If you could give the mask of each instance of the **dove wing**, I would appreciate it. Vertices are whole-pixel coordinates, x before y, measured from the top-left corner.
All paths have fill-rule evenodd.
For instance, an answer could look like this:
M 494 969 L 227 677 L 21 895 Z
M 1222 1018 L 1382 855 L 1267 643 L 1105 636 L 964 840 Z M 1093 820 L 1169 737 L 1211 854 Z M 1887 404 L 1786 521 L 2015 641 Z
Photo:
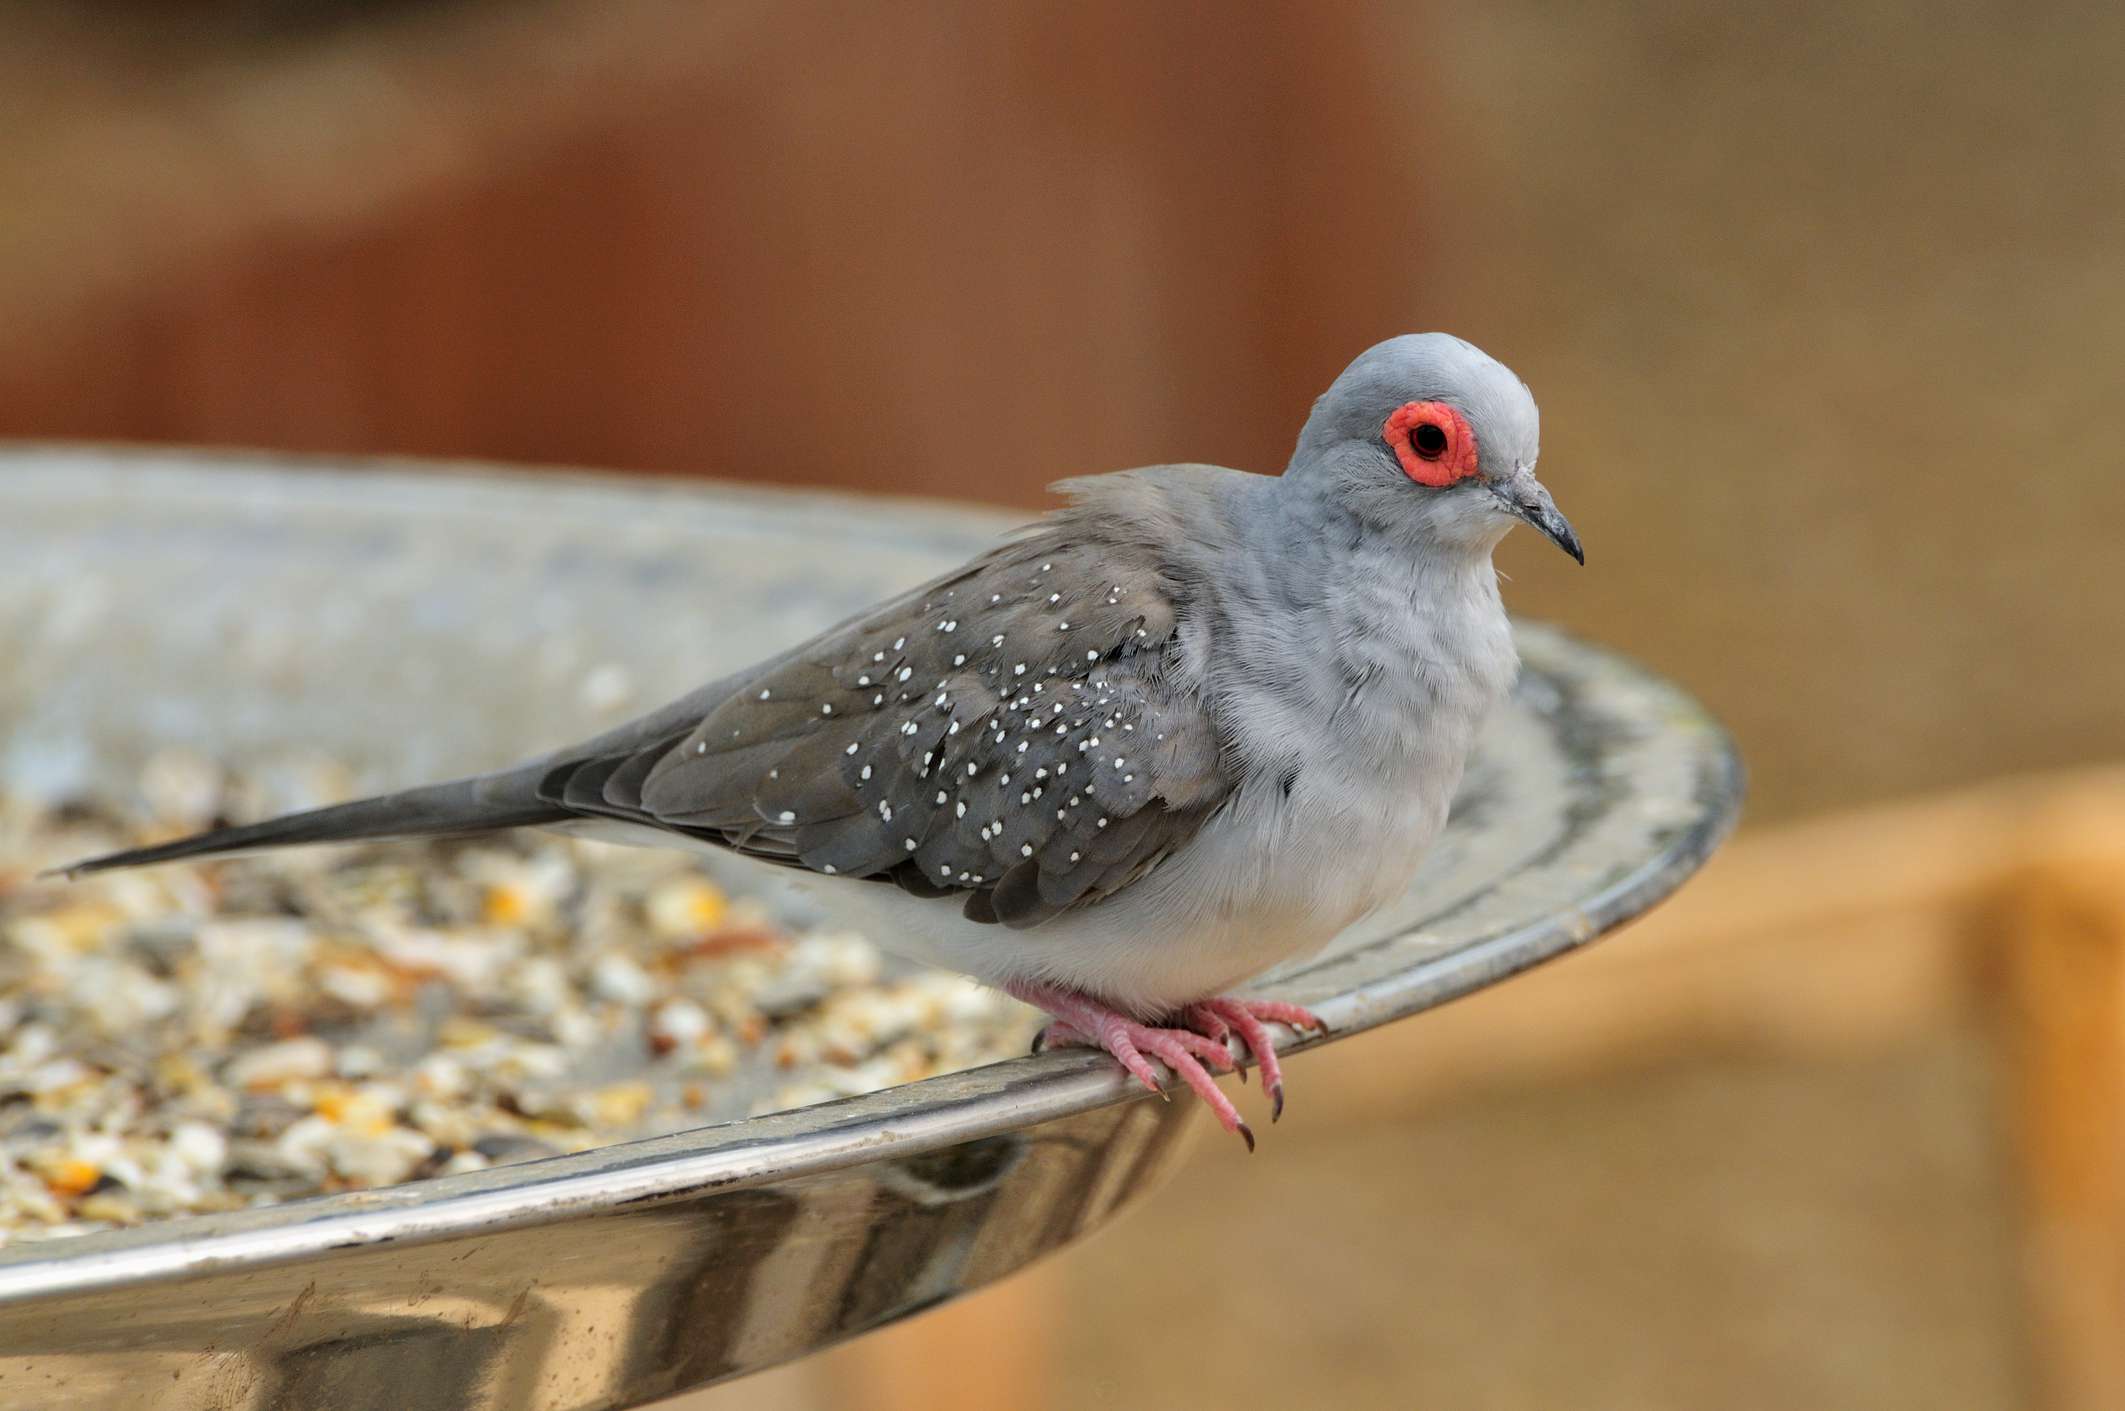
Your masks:
M 571 813 L 640 822 L 823 874 L 890 881 L 923 896 L 963 895 L 968 917 L 1023 928 L 1126 887 L 1186 841 L 1235 788 L 1214 720 L 1193 691 L 1172 678 L 1177 588 L 1153 546 L 1125 530 L 1098 536 L 1079 518 L 1017 540 L 728 684 L 726 692 L 649 744 L 562 762 L 545 774 L 539 796 Z

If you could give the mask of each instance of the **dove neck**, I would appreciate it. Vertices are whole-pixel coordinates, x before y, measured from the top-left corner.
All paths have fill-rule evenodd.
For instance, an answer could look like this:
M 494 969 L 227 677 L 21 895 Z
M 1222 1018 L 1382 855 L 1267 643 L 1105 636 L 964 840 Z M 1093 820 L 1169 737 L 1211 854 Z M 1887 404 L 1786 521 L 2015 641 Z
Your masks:
M 1437 492 L 1397 487 L 1401 501 L 1390 516 L 1380 514 L 1376 505 L 1338 493 L 1332 480 L 1288 474 L 1262 485 L 1263 512 L 1251 516 L 1245 547 L 1248 556 L 1285 583 L 1290 606 L 1334 618 L 1345 617 L 1351 603 L 1400 599 L 1430 616 L 1438 609 L 1457 607 L 1503 613 L 1490 553 L 1497 537 L 1459 534 L 1449 507 L 1416 499 Z M 1338 621 L 1345 631 L 1359 624 Z
M 1473 733 L 1509 687 L 1518 661 L 1489 555 L 1450 543 L 1426 544 L 1300 479 L 1285 477 L 1250 494 L 1232 556 L 1200 611 L 1187 659 L 1224 704 L 1242 755 L 1285 778 L 1297 769 L 1334 784 L 1337 797 L 1399 797 L 1442 815 Z

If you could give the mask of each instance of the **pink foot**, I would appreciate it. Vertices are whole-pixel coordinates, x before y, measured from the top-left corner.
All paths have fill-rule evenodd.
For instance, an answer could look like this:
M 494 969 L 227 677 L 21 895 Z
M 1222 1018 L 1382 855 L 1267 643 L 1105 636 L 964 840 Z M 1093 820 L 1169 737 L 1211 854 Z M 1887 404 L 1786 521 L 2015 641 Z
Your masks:
M 1181 1013 L 1182 1022 L 1222 1043 L 1234 1030 L 1260 1067 L 1264 1089 L 1272 1098 L 1272 1122 L 1279 1121 L 1284 1105 L 1281 1067 L 1274 1040 L 1265 1021 L 1283 1023 L 1299 1031 L 1310 1029 L 1327 1030 L 1324 1022 L 1303 1007 L 1285 1002 L 1214 998 L 1190 1006 Z
M 1012 988 L 1013 995 L 1056 1016 L 1056 1021 L 1042 1031 L 1034 1046 L 1070 1044 L 1105 1049 L 1149 1089 L 1162 1090 L 1146 1054 L 1161 1060 L 1204 1101 L 1225 1129 L 1242 1137 L 1251 1152 L 1255 1145 L 1253 1134 L 1228 1097 L 1217 1087 L 1212 1074 L 1239 1070 L 1226 1043 L 1235 1031 L 1261 1069 L 1265 1089 L 1273 1097 L 1272 1121 L 1280 1117 L 1283 1105 L 1282 1078 L 1274 1041 L 1265 1021 L 1286 1023 L 1296 1029 L 1325 1028 L 1325 1024 L 1304 1008 L 1287 1003 L 1216 998 L 1199 1002 L 1178 1013 L 1175 1025 L 1156 1026 L 1139 1023 L 1088 997 L 1054 987 L 1028 985 Z
M 1212 1074 L 1233 1071 L 1236 1066 L 1227 1047 L 1187 1028 L 1147 1026 L 1084 996 L 1060 988 L 1026 985 L 1011 987 L 1012 995 L 1055 1016 L 1057 1021 L 1044 1029 L 1034 1045 L 1068 1044 L 1105 1049 L 1148 1089 L 1164 1096 L 1162 1086 L 1146 1055 L 1159 1059 L 1207 1104 L 1225 1130 L 1241 1135 L 1251 1152 L 1255 1144 L 1253 1134 L 1228 1097 L 1217 1086 Z

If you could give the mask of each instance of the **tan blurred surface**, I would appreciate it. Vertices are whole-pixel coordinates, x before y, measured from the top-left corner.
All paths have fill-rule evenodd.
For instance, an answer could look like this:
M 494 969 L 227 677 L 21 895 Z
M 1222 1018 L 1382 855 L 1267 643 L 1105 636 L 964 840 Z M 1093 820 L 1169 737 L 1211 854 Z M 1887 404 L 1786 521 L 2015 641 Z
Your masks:
M 384 27 L 296 32 L 276 53 L 365 93 L 354 128 L 283 131 L 249 67 L 157 57 L 148 84 L 18 47 L 13 115 L 53 133 L 96 111 L 169 147 L 20 144 L 0 168 L 0 432 L 213 440 L 623 465 L 1032 502 L 1055 475 L 1176 457 L 1275 469 L 1312 394 L 1364 343 L 1415 326 L 1462 331 L 1520 369 L 1546 410 L 1545 475 L 1590 547 L 1583 572 L 1533 541 L 1506 546 L 1513 604 L 1630 650 L 1696 689 L 1735 726 L 1752 764 L 1759 823 L 2015 772 L 2125 758 L 2116 369 L 2125 363 L 2125 10 L 2091 4 L 1533 5 L 931 7 L 548 4 L 419 8 Z M 1590 958 L 1438 1016 L 1436 1042 L 1359 1044 L 1424 1068 L 1370 1125 L 1328 1121 L 1338 1093 L 1395 1091 L 1387 1079 L 1295 1069 L 1293 1114 L 1251 1163 L 1211 1143 L 1189 1178 L 1105 1239 L 944 1322 L 944 1346 L 1006 1347 L 1012 1322 L 1037 1320 L 1053 1406 L 1270 1398 L 1296 1406 L 1600 1407 L 2027 1406 L 2047 1337 L 2110 1294 L 2049 1311 L 2021 1296 L 2007 1165 L 2033 1100 L 2050 1146 L 2086 1118 L 2074 1067 L 2111 1021 L 2080 1010 L 2084 1046 L 2024 1045 L 2010 1077 L 1924 922 L 1877 916 L 1686 963 L 1725 985 L 1692 990 L 1663 953 L 1643 997 Z M 882 1408 L 941 1367 L 920 1323 L 689 1405 Z M 1533 1064 L 1459 1092 L 1484 1049 L 1591 1006 L 1619 1036 L 1641 1018 L 1673 1042 L 1626 1065 Z M 1848 878 L 1917 854 L 1986 865 L 1988 828 L 1882 825 L 1838 844 Z M 2058 992 L 2071 949 L 2008 978 L 2012 993 Z M 1726 995 L 1782 995 L 1738 1046 Z M 2067 1194 L 2115 1151 L 2064 1143 Z M 1792 862 L 1795 891 L 1837 870 Z

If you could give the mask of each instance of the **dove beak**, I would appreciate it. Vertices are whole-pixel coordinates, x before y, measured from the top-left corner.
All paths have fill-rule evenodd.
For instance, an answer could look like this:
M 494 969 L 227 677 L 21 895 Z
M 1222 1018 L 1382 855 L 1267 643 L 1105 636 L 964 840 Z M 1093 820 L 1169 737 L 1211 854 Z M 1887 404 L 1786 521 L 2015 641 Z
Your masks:
M 1506 512 L 1532 526 L 1583 566 L 1585 560 L 1581 543 L 1568 521 L 1558 510 L 1550 494 L 1526 467 L 1520 467 L 1508 478 L 1490 487 Z

